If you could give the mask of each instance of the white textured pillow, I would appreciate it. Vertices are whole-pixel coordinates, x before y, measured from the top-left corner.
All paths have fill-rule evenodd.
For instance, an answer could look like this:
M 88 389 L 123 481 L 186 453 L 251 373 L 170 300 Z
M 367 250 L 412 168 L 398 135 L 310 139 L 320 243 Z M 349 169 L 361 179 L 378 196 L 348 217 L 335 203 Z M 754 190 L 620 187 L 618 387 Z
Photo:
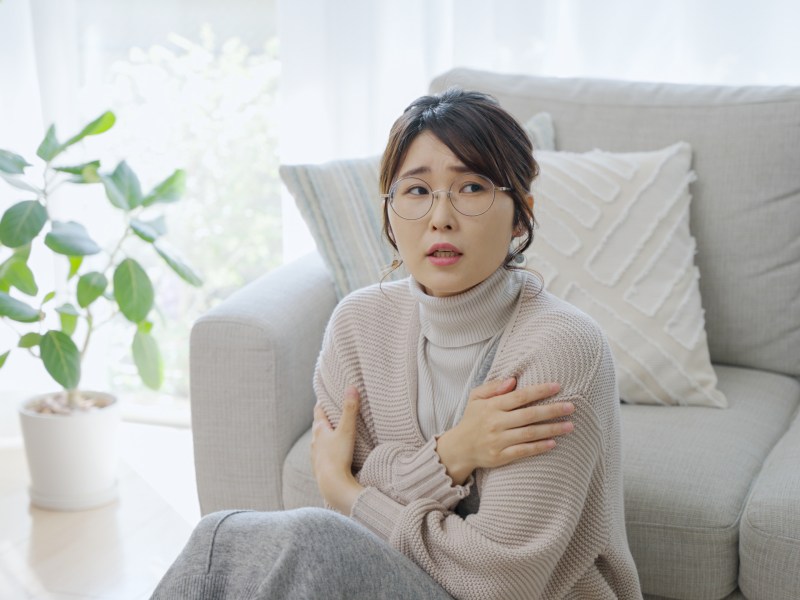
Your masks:
M 699 272 L 693 261 L 696 245 L 689 228 L 690 183 L 693 179 L 690 145 L 682 142 L 659 151 L 634 153 L 613 153 L 596 150 L 583 154 L 541 151 L 535 154 L 541 171 L 533 186 L 538 227 L 533 245 L 526 252 L 529 266 L 543 274 L 548 290 L 593 316 L 606 332 L 614 354 L 621 398 L 630 403 L 727 407 L 726 397 L 716 388 L 717 379 L 710 361 L 698 282 Z
M 353 290 L 378 282 L 386 272 L 393 259 L 391 248 L 382 237 L 382 203 L 379 196 L 378 174 L 380 157 L 334 161 L 316 165 L 282 165 L 279 170 L 281 177 L 293 198 L 316 243 L 317 248 L 331 271 L 337 295 L 340 299 Z M 548 113 L 538 113 L 526 123 L 525 128 L 536 149 L 554 149 L 552 121 Z M 394 271 L 386 277 L 386 281 L 407 276 L 403 268 Z

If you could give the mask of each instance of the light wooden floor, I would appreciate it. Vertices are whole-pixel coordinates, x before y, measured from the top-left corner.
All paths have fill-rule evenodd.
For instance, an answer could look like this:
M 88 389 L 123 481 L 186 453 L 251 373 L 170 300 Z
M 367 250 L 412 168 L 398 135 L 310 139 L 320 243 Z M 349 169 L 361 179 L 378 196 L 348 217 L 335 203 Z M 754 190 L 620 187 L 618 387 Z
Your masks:
M 30 507 L 27 494 L 28 474 L 22 443 L 14 424 L 17 416 L 4 399 L 0 399 L 0 600 L 141 600 L 149 597 L 156 584 L 182 548 L 199 518 L 194 482 L 190 431 L 185 429 L 129 423 L 122 423 L 121 434 L 120 500 L 99 509 L 76 512 L 53 512 Z

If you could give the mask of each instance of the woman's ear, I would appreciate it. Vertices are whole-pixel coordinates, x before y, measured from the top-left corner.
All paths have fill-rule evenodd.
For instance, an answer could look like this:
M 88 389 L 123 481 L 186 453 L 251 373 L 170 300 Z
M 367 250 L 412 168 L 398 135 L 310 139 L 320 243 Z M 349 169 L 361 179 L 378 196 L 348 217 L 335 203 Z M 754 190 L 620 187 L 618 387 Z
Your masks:
M 525 234 L 527 230 L 522 223 L 518 223 L 513 232 L 513 237 L 519 237 Z M 530 210 L 531 218 L 533 217 L 534 198 L 532 194 L 526 194 L 525 201 L 528 206 Z

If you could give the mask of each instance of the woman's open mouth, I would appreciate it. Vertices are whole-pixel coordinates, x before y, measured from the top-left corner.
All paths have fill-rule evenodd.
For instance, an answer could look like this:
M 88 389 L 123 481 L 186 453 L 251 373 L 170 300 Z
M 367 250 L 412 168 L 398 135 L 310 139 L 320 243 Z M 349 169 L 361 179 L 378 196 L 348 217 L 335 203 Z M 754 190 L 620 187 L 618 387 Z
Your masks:
M 427 258 L 434 266 L 448 266 L 454 264 L 459 261 L 462 255 L 458 248 L 450 244 L 435 244 L 428 249 Z

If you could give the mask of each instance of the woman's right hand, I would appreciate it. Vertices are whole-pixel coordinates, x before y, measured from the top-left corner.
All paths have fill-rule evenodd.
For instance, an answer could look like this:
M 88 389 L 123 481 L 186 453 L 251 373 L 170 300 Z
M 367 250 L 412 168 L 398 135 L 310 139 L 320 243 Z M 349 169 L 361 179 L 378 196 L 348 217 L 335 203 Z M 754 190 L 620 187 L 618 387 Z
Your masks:
M 572 432 L 573 425 L 570 421 L 547 422 L 572 413 L 575 407 L 572 403 L 563 402 L 538 405 L 534 403 L 555 395 L 561 389 L 558 383 L 535 385 L 516 390 L 516 380 L 512 378 L 503 381 L 490 381 L 472 390 L 463 416 L 457 425 L 437 438 L 436 452 L 455 485 L 462 485 L 476 468 L 487 468 L 503 466 L 519 459 L 545 453 L 555 446 L 554 437 Z

